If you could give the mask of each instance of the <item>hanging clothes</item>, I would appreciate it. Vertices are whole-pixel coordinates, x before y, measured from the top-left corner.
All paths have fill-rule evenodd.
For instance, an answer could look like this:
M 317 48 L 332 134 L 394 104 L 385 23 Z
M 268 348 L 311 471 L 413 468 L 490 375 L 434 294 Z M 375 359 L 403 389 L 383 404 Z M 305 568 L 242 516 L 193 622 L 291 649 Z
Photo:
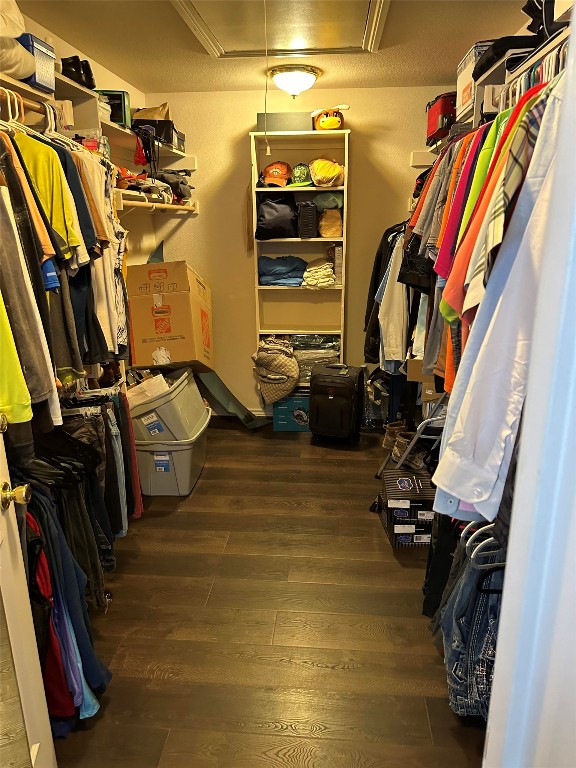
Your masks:
M 531 161 L 512 216 L 475 319 L 461 362 L 449 406 L 442 444 L 442 455 L 433 481 L 438 485 L 435 504 L 436 511 L 466 519 L 494 519 L 498 511 L 507 474 L 525 393 L 530 345 L 533 329 L 533 301 L 546 250 L 544 241 L 546 216 L 550 203 L 549 195 L 559 117 L 564 96 L 563 78 L 550 93 Z M 473 506 L 474 512 L 458 511 L 460 500 Z M 499 358 L 495 377 L 494 354 Z M 498 392 L 498 398 L 492 397 L 492 392 Z

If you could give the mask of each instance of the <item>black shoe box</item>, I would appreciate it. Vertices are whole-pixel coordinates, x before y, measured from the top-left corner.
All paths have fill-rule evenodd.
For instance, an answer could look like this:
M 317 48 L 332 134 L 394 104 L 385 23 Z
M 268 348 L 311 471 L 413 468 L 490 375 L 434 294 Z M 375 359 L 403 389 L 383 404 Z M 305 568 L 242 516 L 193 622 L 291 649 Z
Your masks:
M 393 547 L 426 546 L 430 543 L 434 516 L 433 503 L 435 491 L 430 482 L 430 476 L 425 472 L 416 472 L 404 469 L 396 469 L 383 472 L 383 491 L 379 494 L 377 507 L 380 518 Z

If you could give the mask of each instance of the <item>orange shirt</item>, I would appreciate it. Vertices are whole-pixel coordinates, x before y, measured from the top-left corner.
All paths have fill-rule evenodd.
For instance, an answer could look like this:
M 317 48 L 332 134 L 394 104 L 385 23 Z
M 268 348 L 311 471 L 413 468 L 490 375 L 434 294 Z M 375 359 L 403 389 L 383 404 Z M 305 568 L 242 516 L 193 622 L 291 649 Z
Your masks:
M 43 255 L 43 262 L 55 255 L 55 251 L 31 190 L 26 176 L 17 153 L 13 146 L 11 138 L 7 133 L 0 131 L 0 135 L 4 140 L 13 162 L 15 170 L 21 185 L 31 217 L 32 223 L 40 242 Z
M 459 171 L 465 160 L 472 141 L 475 135 L 474 132 L 468 134 L 463 138 L 461 147 L 454 163 L 448 194 L 440 230 L 437 241 L 437 247 L 440 248 L 449 217 L 452 202 L 459 177 Z
M 424 187 L 418 201 L 417 206 L 408 224 L 408 228 L 413 229 L 418 221 L 431 184 L 440 164 L 444 154 L 442 152 L 435 162 L 428 176 Z
M 492 176 L 484 187 L 473 216 L 469 223 L 468 228 L 457 252 L 451 272 L 443 292 L 442 303 L 450 306 L 458 315 L 462 314 L 465 296 L 465 282 L 470 260 L 490 203 L 500 178 L 501 173 L 507 161 L 508 154 L 506 150 L 501 157 Z M 445 318 L 450 322 L 450 318 L 443 312 Z

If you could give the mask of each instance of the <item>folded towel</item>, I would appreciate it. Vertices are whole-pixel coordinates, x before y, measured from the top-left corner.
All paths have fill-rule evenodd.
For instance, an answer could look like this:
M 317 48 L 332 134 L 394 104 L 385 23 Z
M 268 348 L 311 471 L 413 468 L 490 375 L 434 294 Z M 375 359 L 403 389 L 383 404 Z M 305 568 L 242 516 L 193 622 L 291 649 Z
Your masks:
M 304 276 L 312 276 L 319 277 L 327 275 L 334 275 L 334 271 L 330 268 L 320 268 L 322 269 L 307 270 L 304 274 Z
M 307 270 L 328 266 L 332 267 L 332 262 L 328 260 L 328 259 L 324 257 L 320 257 L 311 261 L 307 265 Z

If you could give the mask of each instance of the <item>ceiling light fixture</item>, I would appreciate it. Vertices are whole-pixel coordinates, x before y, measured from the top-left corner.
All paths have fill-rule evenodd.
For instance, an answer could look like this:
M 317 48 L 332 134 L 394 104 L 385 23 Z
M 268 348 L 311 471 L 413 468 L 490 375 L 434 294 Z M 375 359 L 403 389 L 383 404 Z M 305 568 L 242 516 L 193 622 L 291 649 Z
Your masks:
M 268 70 L 267 74 L 273 81 L 276 86 L 289 94 L 294 98 L 302 92 L 311 88 L 322 73 L 319 68 L 305 65 L 279 65 Z

